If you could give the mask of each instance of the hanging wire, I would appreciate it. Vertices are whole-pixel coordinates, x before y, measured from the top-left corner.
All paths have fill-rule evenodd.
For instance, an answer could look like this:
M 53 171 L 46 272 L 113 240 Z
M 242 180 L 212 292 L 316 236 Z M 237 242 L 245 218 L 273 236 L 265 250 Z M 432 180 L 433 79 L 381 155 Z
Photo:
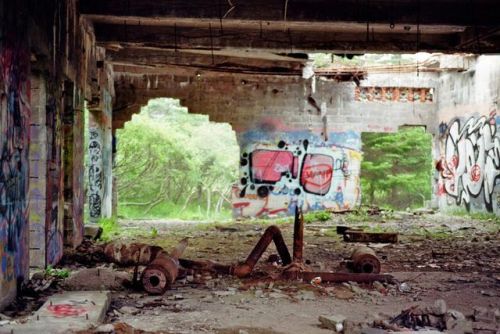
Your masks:
M 215 63 L 214 51 L 213 38 L 212 27 L 210 22 L 209 25 L 210 41 L 211 47 L 211 51 L 212 65 L 216 64 Z
M 223 19 L 227 17 L 236 7 L 231 1 L 232 0 L 228 0 L 228 3 L 230 7 L 226 13 L 222 16 Z

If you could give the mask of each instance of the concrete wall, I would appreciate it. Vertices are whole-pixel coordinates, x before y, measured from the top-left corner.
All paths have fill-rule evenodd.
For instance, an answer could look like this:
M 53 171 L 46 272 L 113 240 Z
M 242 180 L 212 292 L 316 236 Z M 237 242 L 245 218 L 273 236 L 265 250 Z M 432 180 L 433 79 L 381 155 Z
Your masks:
M 30 55 L 20 22 L 8 19 L 8 15 L 13 14 L 3 10 L 0 14 L 0 36 L 0 100 L 0 130 L 1 134 L 0 145 L 0 309 L 9 303 L 15 295 L 17 288 L 28 275 L 29 257 L 28 195 L 29 173 L 29 139 L 31 110 L 30 105 Z M 9 26 L 9 31 L 1 30 Z
M 93 95 L 105 89 L 98 78 L 95 41 L 92 29 L 78 18 L 76 0 L 60 2 L 50 0 L 28 1 L 14 1 L 0 0 L 0 131 L 2 135 L 0 143 L 0 310 L 11 302 L 20 286 L 28 277 L 29 267 L 44 267 L 49 264 L 56 264 L 62 256 L 64 244 L 74 247 L 80 244 L 83 237 L 83 100 L 93 100 Z M 107 121 L 107 132 L 111 133 L 111 124 Z M 109 96 L 107 110 L 111 109 Z M 109 139 L 104 145 L 111 147 Z
M 452 210 L 463 209 L 473 212 L 489 212 L 500 213 L 500 183 L 498 177 L 500 173 L 500 115 L 498 115 L 498 105 L 500 98 L 500 56 L 482 56 L 472 61 L 467 71 L 442 74 L 440 79 L 439 100 L 439 112 L 434 128 L 436 134 L 434 152 L 437 170 L 435 174 L 435 186 L 434 190 L 436 204 L 443 210 Z
M 395 132 L 402 125 L 422 125 L 433 129 L 437 112 L 436 89 L 439 82 L 439 74 L 422 72 L 371 75 L 358 86 L 353 82 L 339 82 L 321 77 L 306 79 L 298 77 L 247 76 L 237 75 L 214 78 L 203 74 L 193 77 L 172 76 L 161 78 L 153 76 L 117 77 L 117 83 L 141 102 L 157 96 L 178 97 L 191 113 L 208 114 L 211 121 L 230 123 L 237 134 L 241 154 L 240 179 L 232 191 L 233 211 L 235 216 L 260 216 L 292 213 L 296 204 L 306 210 L 327 209 L 341 211 L 355 208 L 361 201 L 359 175 L 362 156 L 361 145 L 361 132 Z M 134 91 L 133 87 L 142 87 L 147 89 Z

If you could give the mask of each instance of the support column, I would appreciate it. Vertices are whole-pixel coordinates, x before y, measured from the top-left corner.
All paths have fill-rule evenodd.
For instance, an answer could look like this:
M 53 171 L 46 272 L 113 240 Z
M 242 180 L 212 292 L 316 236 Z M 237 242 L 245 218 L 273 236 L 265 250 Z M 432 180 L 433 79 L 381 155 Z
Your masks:
M 30 128 L 30 137 L 29 160 L 30 165 L 29 176 L 29 198 L 30 208 L 29 212 L 30 244 L 30 267 L 41 268 L 45 267 L 46 261 L 46 235 L 45 231 L 46 225 L 45 214 L 46 210 L 47 162 L 47 145 L 46 140 L 47 136 L 46 117 L 46 87 L 44 77 L 37 75 L 32 75 L 31 80 L 32 114 Z
M 90 108 L 89 119 L 89 212 L 91 222 L 95 223 L 102 217 L 112 217 L 112 144 L 111 121 L 112 103 L 111 95 L 104 89 L 97 108 Z
M 64 198 L 65 202 L 64 207 L 64 244 L 68 246 L 75 247 L 82 242 L 84 233 L 83 218 L 84 192 L 83 194 L 83 168 L 84 153 L 82 149 L 84 140 L 83 102 L 76 90 L 72 81 L 66 81 L 64 85 L 64 108 L 63 121 L 64 143 Z

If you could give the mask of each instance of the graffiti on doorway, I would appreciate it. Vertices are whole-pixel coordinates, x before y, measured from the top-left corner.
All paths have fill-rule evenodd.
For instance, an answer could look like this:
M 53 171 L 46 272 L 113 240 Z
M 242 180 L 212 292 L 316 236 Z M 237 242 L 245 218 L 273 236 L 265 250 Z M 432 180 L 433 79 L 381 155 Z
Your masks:
M 496 204 L 496 199 L 494 192 L 498 177 L 500 173 L 500 141 L 496 121 L 496 112 L 492 112 L 489 116 L 471 117 L 464 122 L 459 119 L 455 119 L 449 124 L 445 138 L 444 155 L 437 167 L 440 172 L 441 178 L 438 188 L 442 194 L 450 196 L 455 199 L 458 206 L 463 203 L 468 210 L 473 199 L 480 199 L 487 211 L 493 211 Z

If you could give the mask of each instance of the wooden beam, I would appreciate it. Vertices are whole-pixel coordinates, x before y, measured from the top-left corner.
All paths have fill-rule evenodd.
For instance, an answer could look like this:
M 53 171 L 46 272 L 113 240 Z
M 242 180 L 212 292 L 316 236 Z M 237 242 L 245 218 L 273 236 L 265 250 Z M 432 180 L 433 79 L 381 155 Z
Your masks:
M 364 32 L 341 32 L 317 31 L 313 33 L 308 31 L 278 30 L 270 32 L 265 32 L 258 30 L 232 29 L 215 30 L 210 26 L 203 28 L 137 25 L 133 26 L 123 26 L 112 24 L 105 24 L 95 23 L 96 38 L 101 42 L 124 43 L 141 43 L 145 45 L 174 49 L 191 49 L 220 50 L 233 48 L 248 50 L 263 50 L 279 52 L 306 52 L 315 51 L 361 53 L 373 51 L 396 52 L 394 53 L 423 51 L 434 52 L 440 52 L 455 51 L 454 47 L 459 43 L 460 36 L 456 33 L 438 34 L 417 34 L 417 29 L 403 30 L 396 30 L 390 33 L 380 32 L 373 28 L 366 32 L 366 24 Z
M 268 21 L 264 22 L 255 20 L 225 19 L 221 22 L 221 20 L 217 19 L 182 18 L 174 17 L 151 17 L 129 16 L 97 15 L 87 14 L 82 17 L 95 24 L 108 24 L 126 26 L 156 26 L 186 28 L 200 28 L 205 29 L 211 25 L 217 34 L 222 34 L 224 29 L 253 30 L 258 30 L 266 33 L 274 31 L 285 31 L 289 29 L 293 31 L 316 32 L 320 31 L 327 32 L 343 32 L 366 33 L 366 23 L 360 22 L 348 22 L 338 21 L 332 22 L 282 21 Z M 419 29 L 422 34 L 438 34 L 458 32 L 463 32 L 467 26 L 457 25 L 440 25 L 420 24 Z M 416 24 L 410 24 L 400 25 L 392 27 L 386 23 L 370 23 L 369 27 L 380 33 L 402 32 L 409 28 L 417 29 Z
M 119 49 L 107 49 L 107 57 L 109 61 L 122 63 L 124 62 L 148 66 L 160 66 L 171 65 L 185 67 L 192 67 L 208 69 L 230 70 L 256 72 L 268 72 L 279 73 L 292 72 L 301 73 L 306 60 L 275 55 L 271 55 L 260 53 L 252 53 L 255 57 L 249 57 L 248 54 L 229 53 L 218 51 L 211 52 L 204 50 L 181 50 L 134 46 L 129 46 Z
M 282 0 L 233 0 L 229 1 L 221 0 L 192 0 L 188 1 L 170 0 L 105 0 L 86 0 L 80 2 L 81 13 L 86 14 L 155 17 L 166 17 L 208 19 L 236 19 L 264 21 L 284 21 L 325 22 L 342 21 L 378 23 L 411 24 L 463 25 L 472 26 L 496 26 L 500 20 L 497 0 L 419 0 L 376 0 L 366 1 L 344 0 L 297 0 L 286 2 Z

